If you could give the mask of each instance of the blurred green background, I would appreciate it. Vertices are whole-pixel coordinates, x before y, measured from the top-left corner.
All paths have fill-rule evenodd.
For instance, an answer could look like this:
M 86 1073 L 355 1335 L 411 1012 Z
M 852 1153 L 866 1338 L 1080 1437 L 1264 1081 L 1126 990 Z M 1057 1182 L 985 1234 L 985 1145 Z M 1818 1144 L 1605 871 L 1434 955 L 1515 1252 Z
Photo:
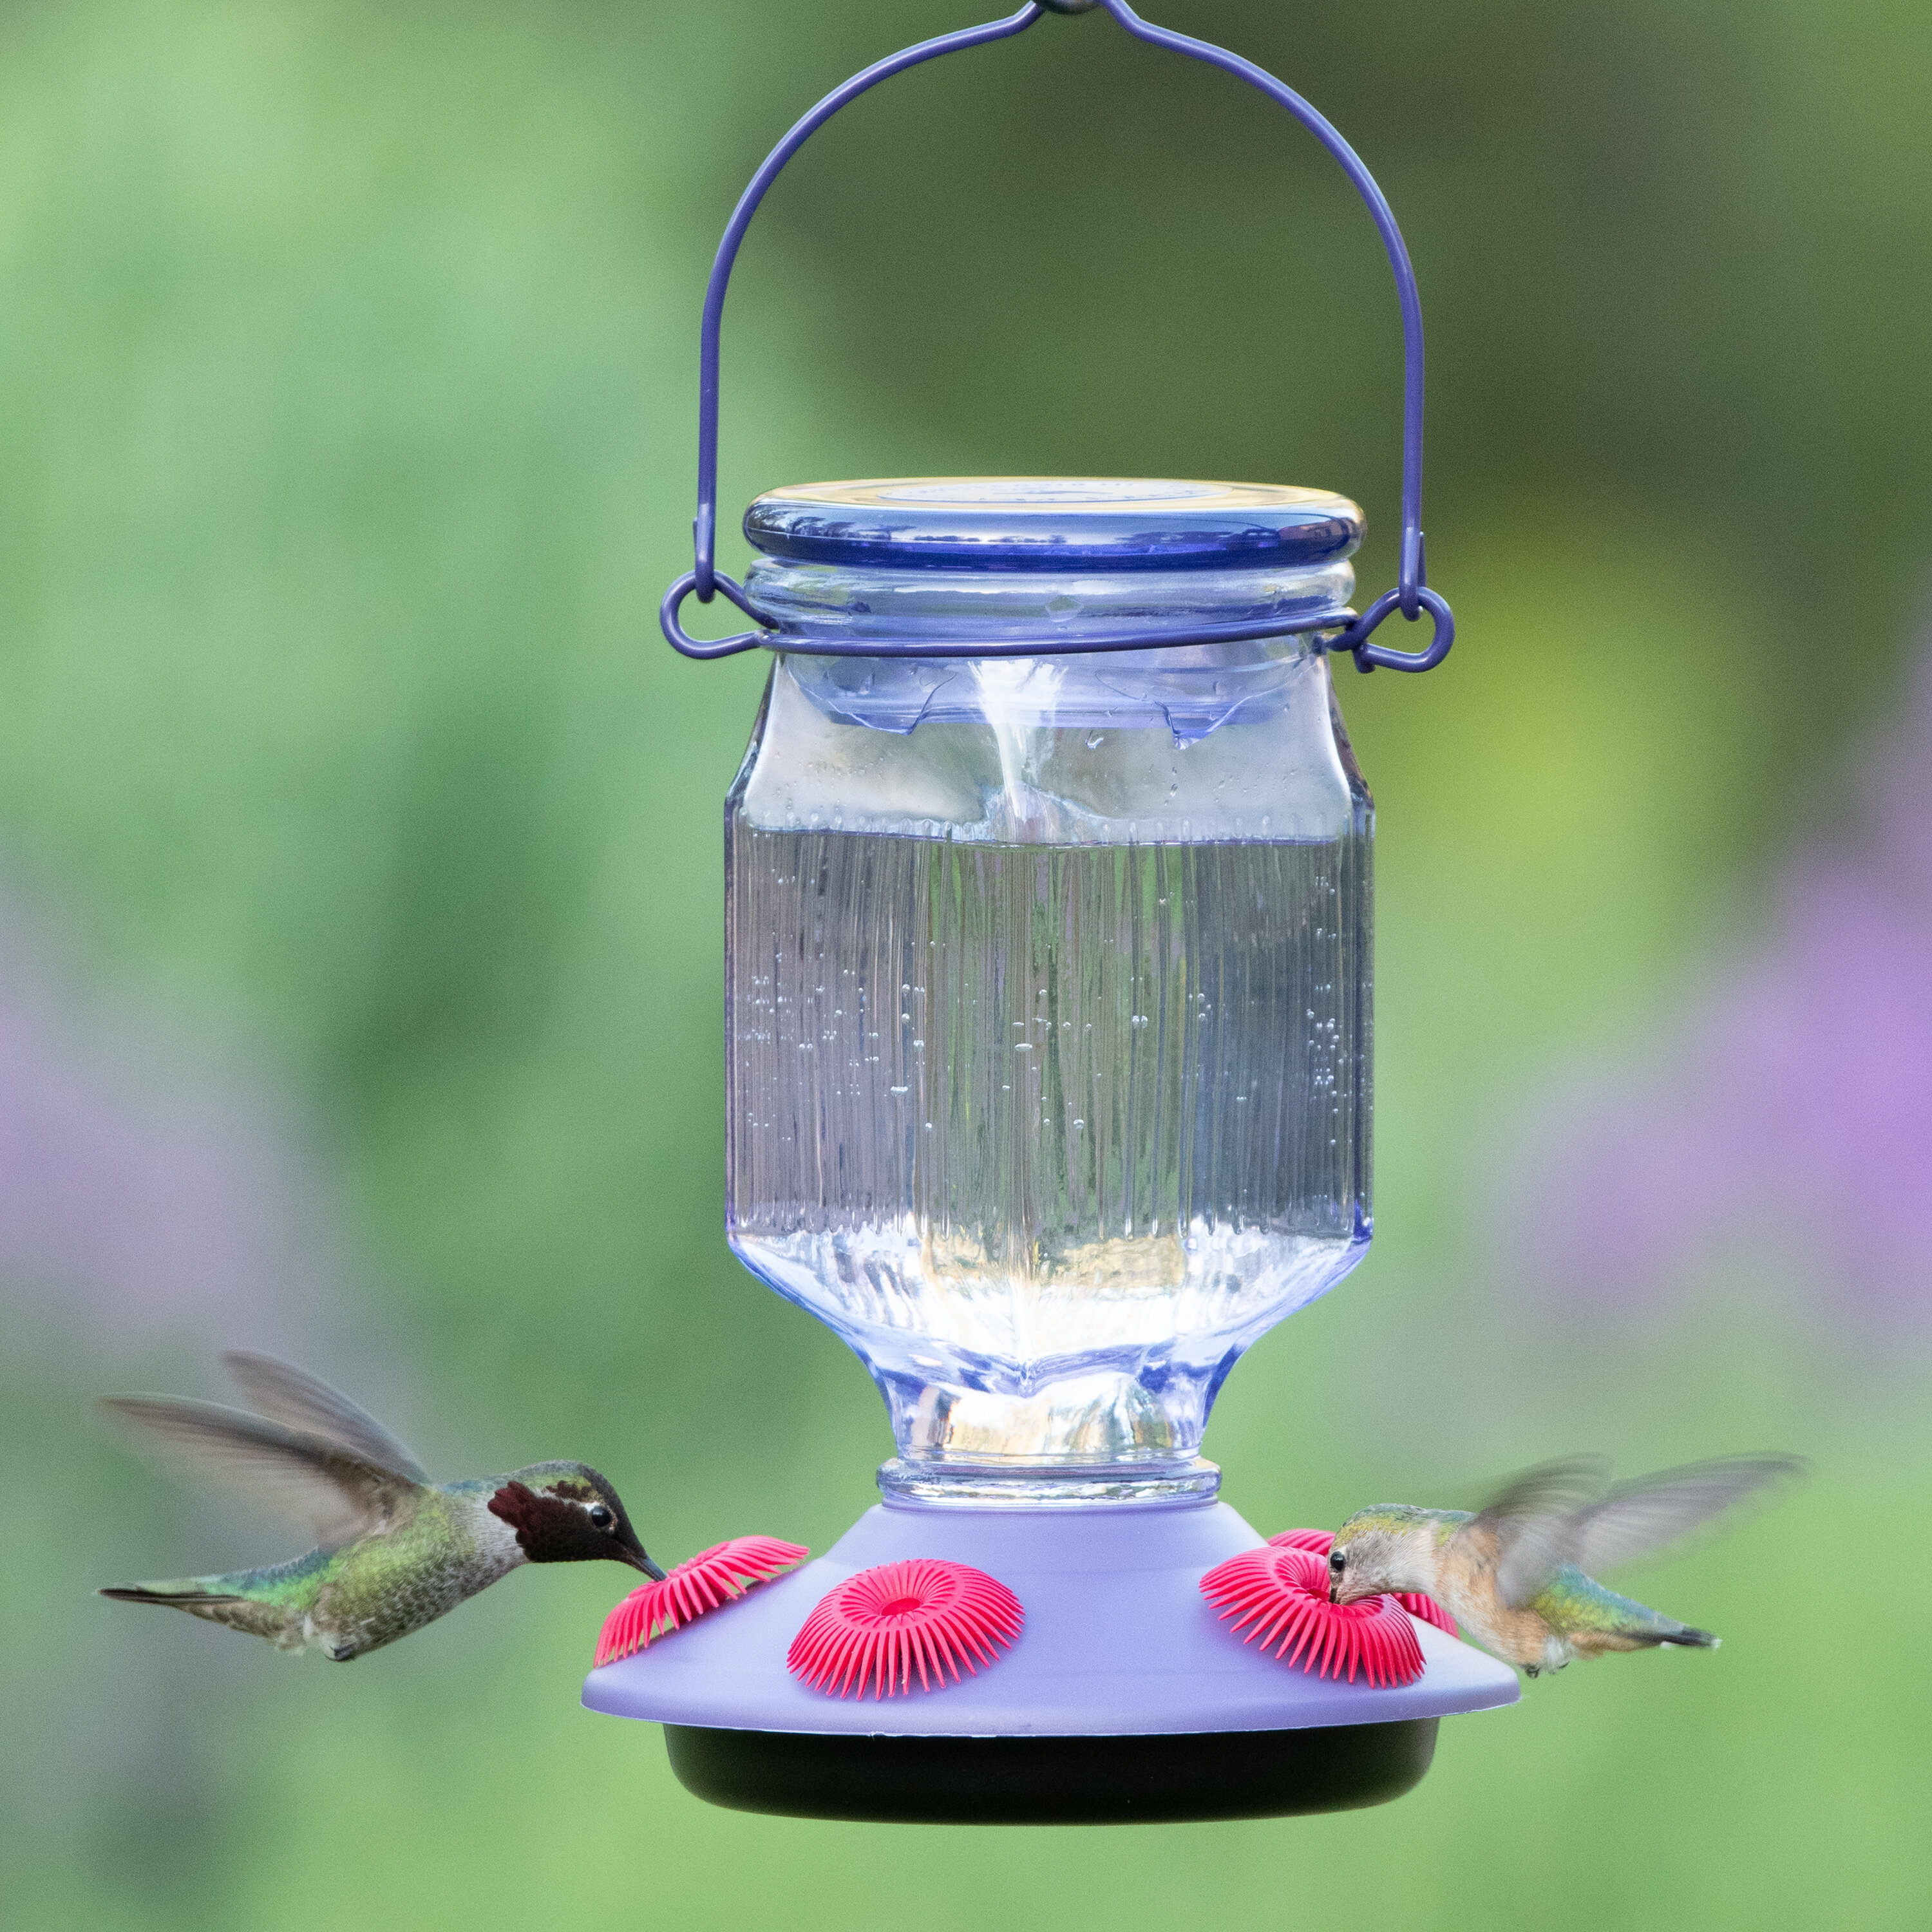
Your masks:
M 612 1475 L 662 1556 L 754 1529 L 826 1546 L 870 1499 L 884 1412 L 844 1351 L 736 1268 L 722 1238 L 721 803 L 754 707 L 760 664 L 688 665 L 657 639 L 655 599 L 688 557 L 697 305 L 716 236 L 758 157 L 819 93 L 885 50 L 976 16 L 956 0 L 11 0 L 0 12 L 0 1918 L 24 1928 L 826 1925 L 1376 1922 L 1442 1927 L 1923 1925 L 1930 1893 L 1920 1643 L 1932 1478 L 1924 1290 L 1876 1313 L 1760 1229 L 1714 1240 L 1695 1266 L 1579 1300 L 1523 1258 L 1541 1203 L 1522 1128 L 1592 1067 L 1665 1068 L 1700 989 L 1765 940 L 1794 850 L 1872 840 L 1861 775 L 1932 758 L 1910 707 L 1932 492 L 1932 172 L 1924 137 L 1932 11 L 1902 0 L 1364 0 L 1348 8 L 1161 0 L 1152 16 L 1231 44 L 1300 86 L 1376 169 L 1410 237 L 1431 331 L 1430 560 L 1464 640 L 1430 678 L 1337 676 L 1380 813 L 1377 1251 L 1340 1292 L 1268 1336 L 1232 1378 L 1209 1436 L 1233 1502 L 1270 1531 L 1390 1498 L 1448 1503 L 1526 1461 L 1601 1447 L 1628 1472 L 1732 1449 L 1801 1449 L 1817 1474 L 1781 1508 L 1629 1580 L 1637 1593 L 1726 1636 L 1721 1654 L 1616 1659 L 1532 1686 L 1516 1709 L 1448 1722 L 1432 1774 L 1396 1808 L 1323 1820 L 1117 1831 L 872 1830 L 711 1811 L 674 1786 L 655 1731 L 583 1713 L 577 1690 L 616 1572 L 524 1575 L 350 1672 L 92 1598 L 92 1586 L 274 1557 L 286 1532 L 172 1488 L 97 1431 L 86 1398 L 129 1386 L 218 1395 L 218 1348 L 278 1348 L 368 1400 L 444 1475 L 580 1456 Z M 1232 81 L 1158 57 L 1092 16 L 924 70 L 869 98 L 814 142 L 759 218 L 728 319 L 723 504 L 808 477 L 974 470 L 1223 476 L 1339 487 L 1369 507 L 1364 590 L 1391 580 L 1399 411 L 1396 317 L 1372 229 L 1312 142 Z

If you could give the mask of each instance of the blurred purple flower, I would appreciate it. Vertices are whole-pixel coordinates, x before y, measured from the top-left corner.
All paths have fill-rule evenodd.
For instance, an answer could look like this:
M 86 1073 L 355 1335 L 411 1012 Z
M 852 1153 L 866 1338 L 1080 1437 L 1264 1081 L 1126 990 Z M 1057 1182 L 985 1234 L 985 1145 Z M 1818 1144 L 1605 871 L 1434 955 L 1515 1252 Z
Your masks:
M 97 1342 L 166 1327 L 297 1344 L 312 1331 L 311 1314 L 336 1299 L 341 1262 L 320 1187 L 268 1083 L 220 1068 L 206 1046 L 190 1046 L 154 1014 L 111 1009 L 76 990 L 76 976 L 38 940 L 34 922 L 16 900 L 0 896 L 0 1287 L 8 1300 L 47 1300 L 87 1319 Z
M 1795 1277 L 1829 1306 L 1893 1327 L 1932 1319 L 1932 661 L 1927 662 L 1903 722 L 1861 774 L 1863 825 L 1840 844 L 1801 851 L 1785 868 L 1770 928 L 1659 1029 L 1664 1046 L 1640 1064 L 1579 1083 L 1546 1109 L 1525 1144 L 1537 1150 L 1529 1197 L 1540 1204 L 1525 1234 L 1535 1273 L 1611 1303 L 1660 1291 L 1727 1254 L 1757 1264 L 1781 1252 Z

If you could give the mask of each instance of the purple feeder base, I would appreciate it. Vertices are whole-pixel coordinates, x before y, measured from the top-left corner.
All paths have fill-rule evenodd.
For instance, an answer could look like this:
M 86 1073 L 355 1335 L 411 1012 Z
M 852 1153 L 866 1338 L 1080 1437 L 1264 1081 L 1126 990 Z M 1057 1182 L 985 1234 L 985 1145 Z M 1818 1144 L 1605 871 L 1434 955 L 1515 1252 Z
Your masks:
M 1426 1772 L 1440 1717 L 1514 1702 L 1520 1692 L 1513 1670 L 1418 1620 L 1424 1674 L 1409 1686 L 1384 1688 L 1319 1678 L 1240 1642 L 1199 1594 L 1206 1570 L 1263 1540 L 1227 1504 L 1189 1499 L 1166 1503 L 1001 1510 L 892 1502 L 870 1509 L 825 1556 L 587 1678 L 583 1702 L 593 1710 L 664 1724 L 674 1771 L 697 1796 L 736 1808 L 808 1816 L 934 1822 L 1118 1822 L 1273 1816 L 1352 1808 L 1400 1796 Z M 1025 1628 L 1010 1651 L 943 1689 L 844 1699 L 805 1688 L 788 1669 L 787 1648 L 821 1597 L 858 1570 L 914 1556 L 964 1562 L 1000 1580 L 1021 1598 Z

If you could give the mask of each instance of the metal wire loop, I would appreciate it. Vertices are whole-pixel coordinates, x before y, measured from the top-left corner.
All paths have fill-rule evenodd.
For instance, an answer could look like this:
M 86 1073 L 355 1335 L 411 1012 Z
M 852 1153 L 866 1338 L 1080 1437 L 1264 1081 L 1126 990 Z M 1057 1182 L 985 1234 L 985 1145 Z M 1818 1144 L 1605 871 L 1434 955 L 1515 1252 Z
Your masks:
M 764 627 L 708 643 L 690 637 L 682 628 L 679 615 L 685 598 L 698 587 L 698 576 L 694 570 L 682 574 L 669 586 L 660 602 L 660 626 L 668 641 L 682 655 L 700 661 L 724 657 L 768 644 L 776 634 Z M 730 602 L 757 622 L 757 614 L 747 601 L 742 586 L 726 574 L 712 571 L 713 592 L 722 591 Z M 700 594 L 700 602 L 709 601 Z
M 718 591 L 755 620 L 741 587 L 716 568 L 720 340 L 723 306 L 731 272 L 751 219 L 777 176 L 807 139 L 839 110 L 880 82 L 928 60 L 1020 34 L 1048 14 L 1104 10 L 1136 38 L 1226 70 L 1274 100 L 1314 134 L 1348 176 L 1376 224 L 1396 281 L 1404 334 L 1404 400 L 1401 557 L 1398 586 L 1352 622 L 1330 648 L 1354 650 L 1359 666 L 1428 669 L 1447 654 L 1454 628 L 1447 604 L 1426 586 L 1425 551 L 1420 518 L 1424 410 L 1424 342 L 1419 295 L 1408 252 L 1388 203 L 1366 166 L 1335 128 L 1302 97 L 1258 66 L 1218 46 L 1143 21 L 1125 0 L 1030 0 L 1012 15 L 923 41 L 879 61 L 835 88 L 792 127 L 760 165 L 736 204 L 721 239 L 707 286 L 700 328 L 698 495 L 694 527 L 694 569 L 670 587 L 659 609 L 666 638 L 685 656 L 710 658 L 768 644 L 796 650 L 798 641 L 764 628 L 704 645 L 684 632 L 676 614 L 688 593 L 708 604 Z M 1436 621 L 1429 651 L 1412 655 L 1366 643 L 1394 602 L 1412 622 L 1426 607 Z M 1067 651 L 1069 645 L 1046 640 L 991 652 L 964 638 L 938 646 L 876 646 L 864 654 L 920 656 L 1048 655 Z M 1222 640 L 1223 626 L 1196 632 L 1137 630 L 1078 646 L 1084 650 L 1159 648 Z M 1340 612 L 1320 622 L 1298 620 L 1244 628 L 1244 636 L 1274 635 L 1347 622 L 1354 614 Z
M 1358 670 L 1366 674 L 1378 667 L 1417 673 L 1432 669 L 1448 656 L 1454 640 L 1455 624 L 1450 607 L 1440 595 L 1424 584 L 1418 584 L 1414 591 L 1414 610 L 1408 610 L 1404 593 L 1400 588 L 1385 592 L 1328 646 L 1331 652 L 1352 652 Z M 1432 617 L 1432 634 L 1428 647 L 1420 652 L 1409 652 L 1370 642 L 1372 633 L 1388 616 L 1399 609 L 1407 620 L 1414 622 L 1424 608 Z

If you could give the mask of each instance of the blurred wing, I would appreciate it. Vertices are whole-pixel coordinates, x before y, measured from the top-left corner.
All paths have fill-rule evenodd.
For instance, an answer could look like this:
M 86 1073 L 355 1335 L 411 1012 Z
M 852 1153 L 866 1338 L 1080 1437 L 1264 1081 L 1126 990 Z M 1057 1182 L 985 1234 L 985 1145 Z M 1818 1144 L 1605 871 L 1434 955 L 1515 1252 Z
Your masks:
M 103 1399 L 102 1410 L 136 1427 L 170 1462 L 192 1472 L 208 1475 L 310 1527 L 320 1546 L 334 1547 L 374 1529 L 398 1513 L 414 1494 L 415 1484 L 362 1459 L 338 1444 L 285 1429 L 278 1424 L 220 1406 L 170 1398 L 133 1396 Z
M 1801 1474 L 1807 1466 L 1802 1458 L 1786 1455 L 1758 1455 L 1718 1459 L 1675 1468 L 1617 1485 L 1600 1502 L 1580 1513 L 1576 1522 L 1573 1560 L 1590 1572 L 1610 1568 L 1668 1544 L 1772 1484 Z
M 413 1482 L 426 1483 L 429 1479 L 410 1451 L 358 1405 L 316 1377 L 268 1356 L 244 1352 L 228 1352 L 220 1359 L 256 1412 L 298 1432 L 323 1437 L 346 1447 L 370 1464 Z
M 1586 1455 L 1540 1465 L 1513 1480 L 1460 1532 L 1476 1537 L 1493 1536 L 1497 1550 L 1496 1584 L 1504 1601 L 1515 1607 L 1533 1598 L 1556 1568 L 1574 1558 L 1568 1552 L 1574 1538 L 1574 1524 L 1579 1514 L 1595 1504 L 1603 1495 L 1608 1466 L 1601 1457 Z
M 1601 1456 L 1588 1455 L 1562 1459 L 1540 1465 L 1512 1479 L 1472 1520 L 1497 1529 L 1508 1523 L 1569 1514 L 1603 1496 L 1607 1480 L 1608 1463 Z

